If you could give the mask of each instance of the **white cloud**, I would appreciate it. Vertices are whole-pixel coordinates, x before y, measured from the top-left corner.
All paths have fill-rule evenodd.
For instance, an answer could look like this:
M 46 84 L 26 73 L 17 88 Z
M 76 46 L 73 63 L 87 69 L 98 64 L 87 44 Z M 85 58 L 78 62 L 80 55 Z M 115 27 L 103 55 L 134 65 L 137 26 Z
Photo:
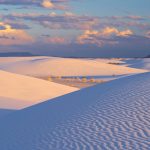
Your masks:
M 126 30 L 120 31 L 116 28 L 112 27 L 107 27 L 101 30 L 102 31 L 92 30 L 87 30 L 81 35 L 77 38 L 78 43 L 83 44 L 95 44 L 99 46 L 100 47 L 106 44 L 115 44 L 119 43 L 113 38 L 118 36 L 121 37 L 127 37 L 133 34 L 133 32 L 132 31 L 128 29 Z
M 15 44 L 19 45 L 27 43 L 35 42 L 34 41 L 33 37 L 32 37 L 27 33 L 23 30 L 19 29 L 14 29 L 8 24 L 6 24 L 2 22 L 0 22 L 0 26 L 3 26 L 4 28 L 0 30 L 0 45 L 17 45 Z

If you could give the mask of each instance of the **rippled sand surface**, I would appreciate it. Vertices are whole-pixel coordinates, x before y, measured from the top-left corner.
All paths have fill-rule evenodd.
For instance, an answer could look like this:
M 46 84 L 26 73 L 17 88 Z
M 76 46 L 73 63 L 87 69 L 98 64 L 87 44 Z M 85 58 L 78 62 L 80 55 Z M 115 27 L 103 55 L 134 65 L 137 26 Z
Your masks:
M 106 83 L 85 89 L 51 100 L 16 112 L 1 120 L 0 129 L 0 149 L 5 150 L 148 150 L 150 147 L 150 73 L 144 73 L 119 79 Z

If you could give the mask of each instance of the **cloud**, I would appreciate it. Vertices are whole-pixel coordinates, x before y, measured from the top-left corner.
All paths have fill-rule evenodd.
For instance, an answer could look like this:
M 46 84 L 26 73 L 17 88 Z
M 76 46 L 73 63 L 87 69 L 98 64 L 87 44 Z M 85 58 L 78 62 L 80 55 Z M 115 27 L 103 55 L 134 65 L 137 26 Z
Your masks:
M 61 37 L 48 37 L 44 38 L 44 40 L 45 43 L 54 44 L 66 44 L 67 42 L 67 40 L 65 38 Z
M 65 4 L 69 2 L 69 0 L 0 0 L 0 4 L 9 5 L 14 5 L 29 6 L 33 6 L 46 8 L 51 9 L 56 9 L 63 10 L 67 9 L 67 4 Z
M 9 5 L 36 5 L 40 3 L 40 0 L 35 0 L 37 1 L 33 0 L 0 0 L 0 4 Z
M 120 36 L 128 36 L 133 34 L 133 32 L 132 31 L 128 29 L 126 30 L 120 31 L 116 28 L 112 27 L 108 27 L 104 28 L 101 32 L 99 32 L 100 37 L 101 35 L 104 36 L 109 36 L 113 35 Z
M 76 30 L 99 30 L 108 26 L 111 26 L 117 28 L 123 29 L 128 28 L 133 28 L 131 29 L 137 32 L 143 32 L 143 34 L 146 30 L 150 30 L 150 23 L 147 21 L 143 21 L 146 20 L 146 16 L 144 19 L 139 19 L 143 17 L 141 16 L 119 16 L 99 17 L 95 16 L 79 15 L 74 14 L 70 12 L 66 12 L 63 14 L 56 14 L 56 12 L 53 12 L 49 14 L 41 14 L 37 13 L 19 14 L 15 13 L 6 15 L 0 15 L 2 19 L 16 20 L 27 21 L 31 21 L 32 23 L 39 24 L 45 28 L 48 28 L 52 30 L 59 29 L 67 30 L 71 29 Z M 126 19 L 129 18 L 131 19 Z
M 146 37 L 150 38 L 150 31 L 147 31 L 146 33 Z
M 119 27 L 120 28 L 133 28 L 137 30 L 137 31 L 142 29 L 143 31 L 146 30 L 150 29 L 149 17 L 148 19 L 148 17 L 138 16 L 131 15 L 129 16 L 109 16 L 99 17 L 100 23 L 95 26 L 95 28 L 110 26 L 113 26 L 117 28 Z
M 137 21 L 142 21 L 148 19 L 146 17 L 133 15 L 130 15 L 126 16 L 108 16 L 104 18 L 115 20 L 123 20 L 121 19 L 125 20 L 124 19 L 130 20 L 134 21 L 132 20 Z
M 90 29 L 94 26 L 99 23 L 99 21 L 98 17 L 93 17 L 82 15 L 84 16 L 79 15 L 75 15 L 75 14 L 68 12 L 63 13 L 65 14 L 59 15 L 53 12 L 47 15 L 33 14 L 19 14 L 13 13 L 15 14 L 7 15 L 3 16 L 3 18 L 11 20 L 24 20 L 31 21 L 37 23 L 41 25 L 45 28 L 56 29 L 66 29 L 66 30 L 70 29 L 74 29 L 83 30 Z
M 23 30 L 19 29 L 15 29 L 13 28 L 8 24 L 6 24 L 2 22 L 0 22 L 0 26 L 3 26 L 3 28 L 1 28 L 0 33 L 0 45 L 18 45 L 27 43 L 31 42 L 30 43 L 34 42 L 34 39 L 28 34 Z
M 5 25 L 0 22 L 0 30 L 5 30 L 6 29 Z
M 53 8 L 54 6 L 54 4 L 50 1 L 52 0 L 43 0 L 42 5 L 43 7 L 48 8 Z
M 98 40 L 106 41 L 104 42 L 106 43 L 100 46 L 98 44 L 94 43 L 92 44 L 88 42 L 86 42 L 82 44 L 75 41 L 75 40 L 68 43 L 69 42 L 61 44 L 59 41 L 60 44 L 55 44 L 58 40 L 55 38 L 62 38 L 60 37 L 53 37 L 47 34 L 45 34 L 41 36 L 44 36 L 45 38 L 49 38 L 51 37 L 50 42 L 46 42 L 42 39 L 41 41 L 36 41 L 33 43 L 29 42 L 24 44 L 16 45 L 1 45 L 0 47 L 0 51 L 3 52 L 4 50 L 11 51 L 20 51 L 18 52 L 25 51 L 32 52 L 33 54 L 46 55 L 57 56 L 62 57 L 60 56 L 67 57 L 142 57 L 146 56 L 150 54 L 150 47 L 149 42 L 150 44 L 150 38 L 143 36 L 132 34 L 134 35 L 124 36 L 113 36 L 113 38 L 99 37 L 97 37 L 97 41 Z M 98 34 L 95 32 L 101 32 L 99 31 L 91 31 L 88 33 L 94 36 L 93 34 Z M 108 42 L 118 42 L 115 44 L 108 44 Z M 52 38 L 56 39 L 52 41 Z M 120 32 L 124 30 L 119 30 Z
M 58 56 L 61 57 L 61 56 L 66 57 L 142 57 L 146 56 L 150 54 L 150 48 L 149 44 L 150 42 L 150 38 L 149 38 L 142 36 L 135 35 L 131 35 L 127 37 L 120 37 L 118 36 L 114 37 L 114 41 L 117 41 L 118 43 L 113 45 L 109 44 L 106 44 L 100 47 L 99 46 L 95 44 L 85 43 L 84 44 L 76 43 L 75 41 L 71 43 L 61 44 L 57 44 L 47 43 L 43 41 L 39 42 L 38 41 L 32 44 L 30 43 L 22 45 L 17 45 L 19 46 L 15 47 L 15 50 L 21 51 L 26 51 L 31 52 L 35 54 L 44 55 Z M 12 46 L 6 47 L 0 47 L 0 51 L 2 51 L 5 49 L 9 50 L 10 51 L 14 51 L 14 47 Z M 110 40 L 108 39 L 107 39 L 108 41 Z M 44 46 L 44 50 L 43 48 Z
M 57 3 L 55 3 L 50 0 L 44 0 L 41 2 L 41 6 L 43 6 L 44 8 L 55 9 L 62 10 L 66 10 L 69 8 L 65 5 L 61 5 Z M 59 3 L 62 1 L 58 1 Z
M 83 44 L 94 44 L 100 47 L 104 46 L 102 45 L 111 44 L 117 44 L 118 42 L 119 41 L 115 40 L 115 37 L 127 37 L 134 34 L 133 33 L 130 29 L 129 31 L 129 29 L 120 31 L 116 28 L 112 27 L 107 27 L 105 28 L 100 31 L 92 30 L 88 30 L 84 31 L 84 33 L 77 38 L 78 43 Z
M 134 20 L 145 20 L 146 18 L 141 16 L 129 15 L 130 16 L 126 16 L 123 18 Z
M 31 27 L 30 27 L 26 24 L 20 21 L 19 22 L 10 20 L 7 20 L 3 21 L 3 23 L 8 24 L 12 27 L 10 28 L 17 29 L 23 29 L 24 30 L 31 29 Z

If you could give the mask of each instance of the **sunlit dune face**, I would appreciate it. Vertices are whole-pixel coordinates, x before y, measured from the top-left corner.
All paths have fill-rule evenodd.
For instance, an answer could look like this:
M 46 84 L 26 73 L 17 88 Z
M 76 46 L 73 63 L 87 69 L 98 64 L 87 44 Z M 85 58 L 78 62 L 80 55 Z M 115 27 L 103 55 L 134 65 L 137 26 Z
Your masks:
M 33 37 L 32 37 L 23 30 L 19 29 L 14 29 L 9 25 L 2 22 L 0 22 L 1 29 L 0 30 L 0 44 L 3 45 L 9 45 L 24 44 L 29 42 L 33 42 L 34 41 Z

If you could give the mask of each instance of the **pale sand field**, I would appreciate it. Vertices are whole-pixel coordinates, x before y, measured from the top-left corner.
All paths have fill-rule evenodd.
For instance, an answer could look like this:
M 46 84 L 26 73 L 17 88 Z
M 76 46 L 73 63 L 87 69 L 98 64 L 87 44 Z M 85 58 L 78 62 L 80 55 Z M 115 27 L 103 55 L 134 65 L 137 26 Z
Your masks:
M 146 71 L 142 69 L 141 69 L 126 67 L 127 66 L 116 65 L 110 64 L 107 59 L 105 63 L 103 59 L 101 60 L 103 61 L 92 59 L 79 59 L 65 58 L 45 57 L 31 57 L 20 58 L 0 58 L 0 69 L 15 73 L 33 76 L 39 77 L 37 76 L 104 76 L 121 75 L 128 74 L 141 73 Z M 114 60 L 110 61 L 114 63 Z
M 43 101 L 47 99 L 49 99 L 63 95 L 77 90 L 79 89 L 75 88 L 56 83 L 43 80 L 31 77 L 16 74 L 3 71 L 0 71 L 0 108 L 20 109 Z
M 149 136 L 150 138 L 150 103 L 149 99 L 150 87 L 150 73 L 143 73 L 145 72 L 149 72 L 150 59 L 75 59 L 47 57 L 18 57 L 14 58 L 0 58 L 0 109 L 0 138 L 0 150 L 82 150 L 148 150 L 150 146 Z M 109 81 L 109 82 L 101 84 L 97 81 Z M 14 109 L 21 109 L 19 110 L 7 110 L 3 108 Z M 91 82 L 90 78 L 94 78 L 94 82 Z M 92 86 L 93 87 L 86 88 L 88 86 Z M 78 88 L 84 88 L 80 90 Z
M 128 150 L 132 149 L 137 150 L 148 150 L 150 146 L 149 136 L 150 138 L 150 99 L 149 101 L 150 93 L 150 73 L 146 73 L 122 78 L 109 82 L 85 89 L 42 103 L 13 113 L 1 119 L 0 130 L 0 149 L 5 150 L 31 150 L 35 149 L 44 150 L 116 150 Z

